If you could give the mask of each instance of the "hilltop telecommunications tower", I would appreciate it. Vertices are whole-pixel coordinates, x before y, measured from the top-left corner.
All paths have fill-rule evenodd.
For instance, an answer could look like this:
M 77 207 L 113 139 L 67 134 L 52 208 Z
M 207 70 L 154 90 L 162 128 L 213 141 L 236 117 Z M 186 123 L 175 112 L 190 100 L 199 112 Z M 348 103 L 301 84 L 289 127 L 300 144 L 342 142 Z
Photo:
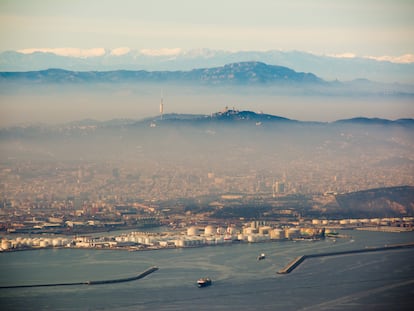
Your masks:
M 162 121 L 163 119 L 163 113 L 164 109 L 163 98 L 163 93 L 161 93 L 160 109 L 160 117 Z

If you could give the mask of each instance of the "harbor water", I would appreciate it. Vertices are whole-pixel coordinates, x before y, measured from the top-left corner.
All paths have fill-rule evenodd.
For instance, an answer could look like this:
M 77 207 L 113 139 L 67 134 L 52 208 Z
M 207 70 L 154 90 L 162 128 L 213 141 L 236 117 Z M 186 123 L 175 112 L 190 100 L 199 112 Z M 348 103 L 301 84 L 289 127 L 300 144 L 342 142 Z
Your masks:
M 235 242 L 231 245 L 184 249 L 171 249 L 129 252 L 125 251 L 74 249 L 49 249 L 0 253 L 0 286 L 7 286 L 80 282 L 131 277 L 153 266 L 158 266 L 159 270 L 136 281 L 112 284 L 46 287 L 0 289 L 1 310 L 298 310 L 411 310 L 414 300 L 414 248 L 371 253 L 354 254 L 308 259 L 288 275 L 275 274 L 294 258 L 301 255 L 375 247 L 394 244 L 414 242 L 414 232 L 394 233 L 359 231 L 343 231 L 350 238 L 330 239 L 315 241 L 291 241 L 247 244 Z M 207 276 L 213 280 L 212 286 L 199 289 L 196 284 L 197 279 Z M 262 253 L 266 253 L 266 259 L 258 261 L 257 256 Z

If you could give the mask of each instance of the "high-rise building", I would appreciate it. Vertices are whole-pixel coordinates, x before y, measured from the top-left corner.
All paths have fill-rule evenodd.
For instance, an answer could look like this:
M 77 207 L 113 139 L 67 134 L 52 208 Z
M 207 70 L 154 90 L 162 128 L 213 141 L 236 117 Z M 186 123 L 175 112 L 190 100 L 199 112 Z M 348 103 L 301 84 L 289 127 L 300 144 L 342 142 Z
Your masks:
M 280 194 L 285 193 L 285 183 L 283 182 L 275 182 L 273 185 L 272 189 L 273 191 L 273 196 L 277 195 L 275 194 Z

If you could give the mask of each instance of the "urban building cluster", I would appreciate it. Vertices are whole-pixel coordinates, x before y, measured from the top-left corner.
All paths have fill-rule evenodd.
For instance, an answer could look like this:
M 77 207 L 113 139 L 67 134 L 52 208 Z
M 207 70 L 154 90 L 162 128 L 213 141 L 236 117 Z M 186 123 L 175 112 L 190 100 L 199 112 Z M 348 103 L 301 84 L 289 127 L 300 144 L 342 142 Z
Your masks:
M 56 210 L 74 207 L 78 209 L 88 205 L 89 209 L 105 208 L 109 204 L 119 204 L 126 201 L 151 201 L 155 202 L 212 195 L 235 193 L 246 195 L 272 195 L 297 193 L 304 194 L 321 194 L 329 191 L 338 193 L 383 187 L 403 185 L 414 185 L 413 162 L 400 160 L 399 156 L 409 158 L 410 154 L 396 155 L 394 150 L 371 150 L 360 152 L 356 158 L 347 152 L 331 154 L 328 141 L 326 146 L 315 147 L 310 154 L 299 152 L 292 157 L 277 153 L 265 152 L 239 146 L 229 146 L 224 157 L 222 150 L 203 154 L 179 154 L 178 150 L 169 154 L 153 154 L 138 145 L 133 156 L 119 160 L 102 160 L 98 161 L 78 160 L 39 159 L 35 160 L 11 159 L 0 162 L 0 204 L 11 206 L 20 209 L 49 207 Z
M 336 203 L 334 194 L 374 188 L 402 185 L 414 185 L 413 161 L 402 161 L 399 156 L 409 159 L 411 146 L 397 150 L 383 147 L 379 150 L 364 149 L 355 157 L 346 150 L 347 136 L 339 142 L 328 141 L 312 149 L 311 154 L 289 150 L 291 157 L 273 149 L 264 153 L 239 143 L 229 146 L 217 146 L 217 152 L 184 153 L 178 147 L 166 154 L 146 149 L 140 145 L 134 146 L 134 152 L 124 154 L 118 149 L 116 159 L 108 157 L 77 158 L 69 154 L 67 159 L 42 154 L 43 150 L 36 150 L 36 158 L 31 151 L 21 152 L 19 157 L 11 157 L 0 161 L 0 234 L 59 234 L 70 236 L 123 229 L 138 230 L 161 225 L 179 228 L 214 225 L 222 226 L 231 220 L 241 231 L 244 216 L 227 219 L 212 215 L 229 207 L 254 211 L 256 205 L 273 207 L 269 219 L 274 216 L 280 221 L 300 221 L 302 211 L 306 210 L 322 215 L 327 205 Z M 277 235 L 277 227 L 267 232 L 237 232 L 247 237 L 239 240 L 271 239 Z M 315 227 L 327 227 L 326 220 L 315 219 Z M 334 143 L 343 144 L 339 146 L 332 156 L 331 148 Z M 200 243 L 210 244 L 209 238 L 204 237 Z M 399 222 L 393 221 L 391 227 L 400 227 Z M 367 226 L 366 222 L 360 220 L 361 226 Z M 295 200 L 302 195 L 304 201 Z M 295 144 L 286 144 L 294 149 Z M 44 243 L 53 245 L 53 240 Z M 249 215 L 246 220 L 255 218 Z M 112 241 L 103 241 L 112 245 Z

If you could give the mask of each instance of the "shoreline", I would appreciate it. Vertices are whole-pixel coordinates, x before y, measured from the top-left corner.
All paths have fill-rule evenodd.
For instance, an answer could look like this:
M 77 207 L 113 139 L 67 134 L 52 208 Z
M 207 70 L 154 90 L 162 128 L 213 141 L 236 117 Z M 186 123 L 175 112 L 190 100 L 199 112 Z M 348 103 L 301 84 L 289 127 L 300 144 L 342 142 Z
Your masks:
M 208 236 L 196 236 L 191 240 L 192 236 L 186 237 L 182 233 L 176 232 L 177 236 L 172 232 L 137 232 L 138 234 L 154 236 L 171 236 L 170 240 L 166 241 L 161 239 L 151 241 L 151 243 L 138 241 L 130 241 L 126 242 L 121 235 L 121 239 L 117 239 L 117 236 L 108 237 L 102 236 L 93 237 L 87 236 L 82 236 L 71 239 L 63 237 L 35 237 L 30 238 L 26 237 L 18 236 L 14 239 L 1 241 L 5 242 L 6 246 L 0 249 L 0 254 L 21 251 L 48 249 L 79 249 L 127 251 L 131 252 L 148 251 L 170 249 L 196 248 L 214 246 L 227 246 L 238 243 L 248 244 L 280 242 L 289 241 L 301 241 L 312 242 L 321 239 L 330 239 L 335 242 L 338 239 L 352 239 L 352 235 L 335 232 L 333 233 L 327 233 L 322 237 L 287 237 L 273 238 L 268 235 L 257 235 L 255 239 L 241 239 L 235 236 L 231 239 L 227 240 L 223 240 L 223 236 L 217 236 L 211 240 Z M 413 232 L 413 227 L 360 227 L 351 229 L 351 230 L 380 232 L 391 233 L 408 233 Z M 174 237 L 184 243 L 178 244 Z M 25 242 L 25 239 L 30 240 L 30 242 Z

